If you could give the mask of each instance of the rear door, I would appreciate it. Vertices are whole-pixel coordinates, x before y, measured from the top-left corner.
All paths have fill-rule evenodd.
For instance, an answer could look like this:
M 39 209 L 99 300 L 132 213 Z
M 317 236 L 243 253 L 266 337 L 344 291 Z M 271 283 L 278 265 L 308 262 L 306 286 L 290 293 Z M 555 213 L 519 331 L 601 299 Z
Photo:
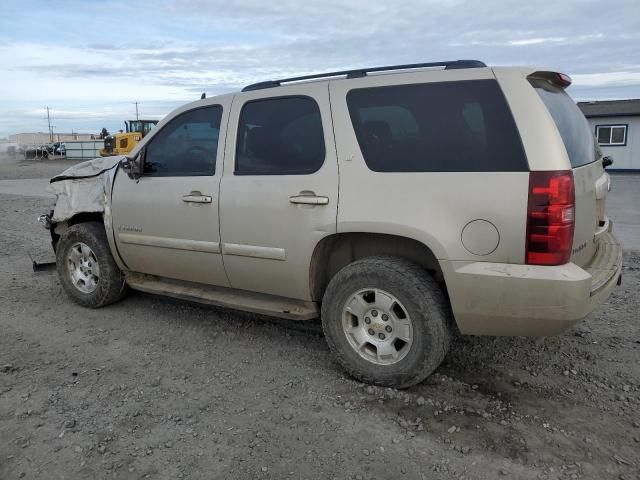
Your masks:
M 338 203 L 338 168 L 334 143 L 327 82 L 273 88 L 243 93 L 234 99 L 229 125 L 225 158 L 225 170 L 221 185 L 220 213 L 222 245 L 225 267 L 233 288 L 306 300 L 310 300 L 309 269 L 315 247 L 322 238 L 335 232 Z
M 589 263 L 596 251 L 599 238 L 606 233 L 609 227 L 609 221 L 605 214 L 605 200 L 610 187 L 610 179 L 603 167 L 600 151 L 586 119 L 576 104 L 564 90 L 543 79 L 529 79 L 551 115 L 562 138 L 573 170 L 575 190 L 575 228 L 571 262 L 583 266 Z

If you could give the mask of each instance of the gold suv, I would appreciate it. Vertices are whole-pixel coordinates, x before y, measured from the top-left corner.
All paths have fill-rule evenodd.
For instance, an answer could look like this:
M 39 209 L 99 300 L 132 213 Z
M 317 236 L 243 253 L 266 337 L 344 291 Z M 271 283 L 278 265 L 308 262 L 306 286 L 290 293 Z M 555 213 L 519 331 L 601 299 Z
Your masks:
M 335 72 L 248 85 L 241 92 L 198 100 L 171 112 L 128 156 L 99 159 L 76 166 L 51 180 L 58 200 L 49 221 L 61 284 L 76 302 L 95 309 L 120 299 L 129 288 L 297 320 L 321 317 L 327 341 L 338 362 L 357 379 L 381 385 L 406 387 L 422 381 L 441 364 L 454 332 L 478 335 L 547 335 L 562 332 L 604 302 L 620 277 L 622 255 L 603 205 L 611 183 L 588 123 L 566 91 L 572 80 L 565 74 L 533 68 L 492 68 L 479 61 L 462 60 Z

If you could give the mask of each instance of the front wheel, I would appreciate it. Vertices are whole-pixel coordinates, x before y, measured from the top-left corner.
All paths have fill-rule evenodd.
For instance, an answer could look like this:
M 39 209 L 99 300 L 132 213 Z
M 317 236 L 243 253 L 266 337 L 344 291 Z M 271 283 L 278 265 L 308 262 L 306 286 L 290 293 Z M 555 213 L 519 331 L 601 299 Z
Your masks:
M 444 293 L 430 275 L 419 266 L 403 258 L 383 256 L 358 260 L 339 271 L 332 279 L 325 293 L 322 306 L 322 325 L 329 347 L 342 367 L 358 380 L 383 386 L 405 388 L 421 382 L 438 367 L 446 355 L 450 341 L 450 310 Z
M 58 274 L 63 287 L 68 295 L 77 303 L 85 307 L 98 308 L 116 302 L 124 296 L 127 290 L 124 276 L 117 266 L 111 254 L 103 225 L 96 222 L 88 222 L 74 225 L 64 232 L 58 242 L 56 250 L 56 261 Z

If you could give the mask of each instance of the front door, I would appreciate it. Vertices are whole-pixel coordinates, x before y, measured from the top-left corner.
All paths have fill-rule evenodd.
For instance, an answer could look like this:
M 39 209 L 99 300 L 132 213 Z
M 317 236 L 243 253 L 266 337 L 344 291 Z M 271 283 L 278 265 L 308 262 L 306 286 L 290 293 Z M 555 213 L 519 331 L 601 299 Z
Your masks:
M 118 252 L 129 269 L 136 272 L 215 285 L 228 286 L 220 250 L 218 203 L 225 131 L 219 127 L 226 124 L 230 102 L 226 105 L 213 104 L 190 109 L 179 113 L 156 132 L 142 151 L 144 162 L 142 177 L 133 181 L 121 170 L 117 173 L 112 194 L 113 226 Z
M 326 83 L 317 85 L 287 86 L 285 94 L 281 88 L 247 92 L 236 97 L 231 113 L 225 158 L 225 170 L 221 184 L 221 199 L 220 204 L 222 247 L 225 265 L 232 287 L 305 300 L 310 300 L 309 269 L 314 249 L 321 239 L 336 232 L 338 171 L 328 98 L 328 87 Z

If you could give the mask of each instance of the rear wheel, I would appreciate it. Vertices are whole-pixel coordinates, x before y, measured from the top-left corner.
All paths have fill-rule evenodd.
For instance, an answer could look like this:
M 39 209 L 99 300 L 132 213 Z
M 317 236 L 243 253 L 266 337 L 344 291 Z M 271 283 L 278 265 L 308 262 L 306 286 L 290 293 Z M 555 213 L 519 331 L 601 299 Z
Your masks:
M 59 239 L 56 250 L 56 261 L 58 274 L 63 287 L 69 296 L 77 303 L 85 307 L 98 308 L 116 302 L 124 296 L 127 290 L 124 276 L 117 266 L 111 254 L 103 225 L 96 222 L 87 222 L 71 226 Z
M 445 295 L 430 275 L 419 266 L 405 259 L 394 257 L 381 256 L 365 258 L 350 264 L 335 275 L 325 293 L 322 306 L 322 322 L 328 345 L 343 368 L 358 380 L 383 386 L 405 388 L 421 382 L 437 368 L 445 357 L 450 341 L 450 313 Z

